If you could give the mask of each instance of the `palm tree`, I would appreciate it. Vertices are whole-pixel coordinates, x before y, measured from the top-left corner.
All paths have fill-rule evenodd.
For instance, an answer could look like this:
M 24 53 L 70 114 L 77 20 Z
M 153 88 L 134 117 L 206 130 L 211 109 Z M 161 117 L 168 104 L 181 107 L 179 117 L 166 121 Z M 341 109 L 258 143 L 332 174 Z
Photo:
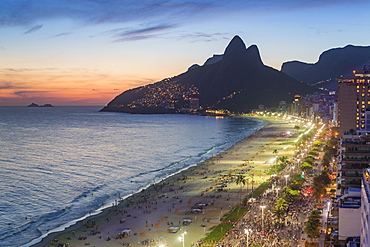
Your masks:
M 274 212 L 277 219 L 278 219 L 278 223 L 280 224 L 282 219 L 283 219 L 286 213 L 286 210 L 289 205 L 289 204 L 284 198 L 280 198 L 277 202 L 275 206 Z
M 288 161 L 288 157 L 286 156 L 281 156 L 277 158 L 281 163 L 286 164 Z
M 247 181 L 246 176 L 242 174 L 238 174 L 240 175 L 237 175 L 235 182 L 238 185 L 240 185 L 240 205 L 242 201 L 241 199 L 242 189 L 242 188 L 246 183 Z

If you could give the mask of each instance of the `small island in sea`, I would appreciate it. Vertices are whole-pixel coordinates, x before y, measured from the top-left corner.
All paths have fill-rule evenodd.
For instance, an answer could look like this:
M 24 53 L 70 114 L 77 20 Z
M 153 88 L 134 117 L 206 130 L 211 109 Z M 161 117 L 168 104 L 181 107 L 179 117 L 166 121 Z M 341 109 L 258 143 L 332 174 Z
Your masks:
M 28 107 L 55 107 L 51 104 L 49 104 L 39 105 L 35 103 L 33 103 L 27 106 Z

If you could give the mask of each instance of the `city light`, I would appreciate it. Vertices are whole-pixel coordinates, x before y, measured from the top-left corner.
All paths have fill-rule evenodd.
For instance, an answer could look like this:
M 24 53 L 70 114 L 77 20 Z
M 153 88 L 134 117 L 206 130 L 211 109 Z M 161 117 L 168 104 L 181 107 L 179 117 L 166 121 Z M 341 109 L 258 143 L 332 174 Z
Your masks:
M 285 186 L 287 186 L 287 182 L 289 175 L 284 175 L 285 179 L 285 183 L 286 181 Z
M 183 247 L 185 247 L 185 236 L 187 233 L 188 232 L 184 231 L 179 238 L 179 242 L 180 241 L 183 243 Z
M 244 229 L 244 231 L 246 235 L 246 246 L 249 247 L 249 233 L 253 232 L 252 231 L 251 229 Z
M 262 232 L 264 229 L 264 209 L 267 207 L 264 205 L 260 205 L 260 207 L 262 210 L 262 218 L 261 216 L 262 220 Z
M 276 187 L 275 189 L 276 193 L 276 197 L 278 197 L 278 193 L 281 188 L 280 187 Z

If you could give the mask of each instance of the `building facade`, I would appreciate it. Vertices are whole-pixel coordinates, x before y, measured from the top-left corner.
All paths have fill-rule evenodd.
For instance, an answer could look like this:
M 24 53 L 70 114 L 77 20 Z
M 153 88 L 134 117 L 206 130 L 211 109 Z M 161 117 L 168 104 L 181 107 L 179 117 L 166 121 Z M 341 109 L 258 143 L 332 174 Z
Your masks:
M 339 152 L 337 166 L 337 196 L 343 195 L 345 191 L 350 187 L 361 188 L 361 185 L 363 169 L 370 167 L 370 137 L 362 135 L 358 133 L 353 133 L 345 132 L 342 137 L 339 141 Z
M 340 77 L 338 80 L 338 121 L 339 135 L 346 131 L 361 129 L 365 129 L 365 112 L 370 106 L 370 68 L 369 70 L 365 66 L 363 70 L 354 71 L 354 77 Z
M 370 246 L 370 221 L 369 223 L 370 207 L 370 169 L 365 169 L 363 175 L 362 185 L 361 192 L 361 234 L 360 236 L 361 246 Z

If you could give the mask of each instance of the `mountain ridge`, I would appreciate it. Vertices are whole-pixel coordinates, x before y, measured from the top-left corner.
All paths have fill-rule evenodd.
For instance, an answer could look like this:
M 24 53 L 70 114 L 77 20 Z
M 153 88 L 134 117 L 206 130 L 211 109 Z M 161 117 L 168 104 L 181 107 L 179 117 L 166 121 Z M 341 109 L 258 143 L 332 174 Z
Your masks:
M 106 106 L 102 111 L 143 112 L 153 113 L 157 109 L 165 108 L 171 113 L 183 103 L 182 108 L 186 103 L 186 99 L 192 98 L 199 98 L 199 104 L 204 109 L 224 109 L 236 112 L 248 112 L 262 104 L 268 107 L 277 107 L 280 101 L 292 101 L 295 94 L 304 94 L 312 93 L 316 91 L 313 87 L 303 84 L 284 73 L 263 64 L 257 45 L 252 45 L 247 48 L 242 39 L 238 36 L 234 36 L 227 46 L 222 56 L 218 55 L 212 62 L 207 64 L 208 59 L 203 66 L 193 65 L 185 72 L 171 78 L 152 84 L 134 89 L 128 90 L 119 95 Z M 181 98 L 180 94 L 175 95 L 171 90 L 180 91 L 188 96 Z M 164 94 L 171 98 L 171 104 L 165 97 L 158 101 Z M 158 91 L 158 87 L 164 89 Z
M 353 76 L 352 71 L 355 70 L 360 69 L 365 65 L 370 63 L 370 46 L 357 46 L 349 44 L 344 47 L 332 48 L 321 53 L 317 62 L 315 63 L 307 63 L 295 60 L 284 62 L 281 67 L 281 71 L 289 75 L 299 81 L 302 81 L 311 85 L 318 84 L 322 87 L 326 87 L 332 90 L 336 90 L 337 79 L 341 76 Z

